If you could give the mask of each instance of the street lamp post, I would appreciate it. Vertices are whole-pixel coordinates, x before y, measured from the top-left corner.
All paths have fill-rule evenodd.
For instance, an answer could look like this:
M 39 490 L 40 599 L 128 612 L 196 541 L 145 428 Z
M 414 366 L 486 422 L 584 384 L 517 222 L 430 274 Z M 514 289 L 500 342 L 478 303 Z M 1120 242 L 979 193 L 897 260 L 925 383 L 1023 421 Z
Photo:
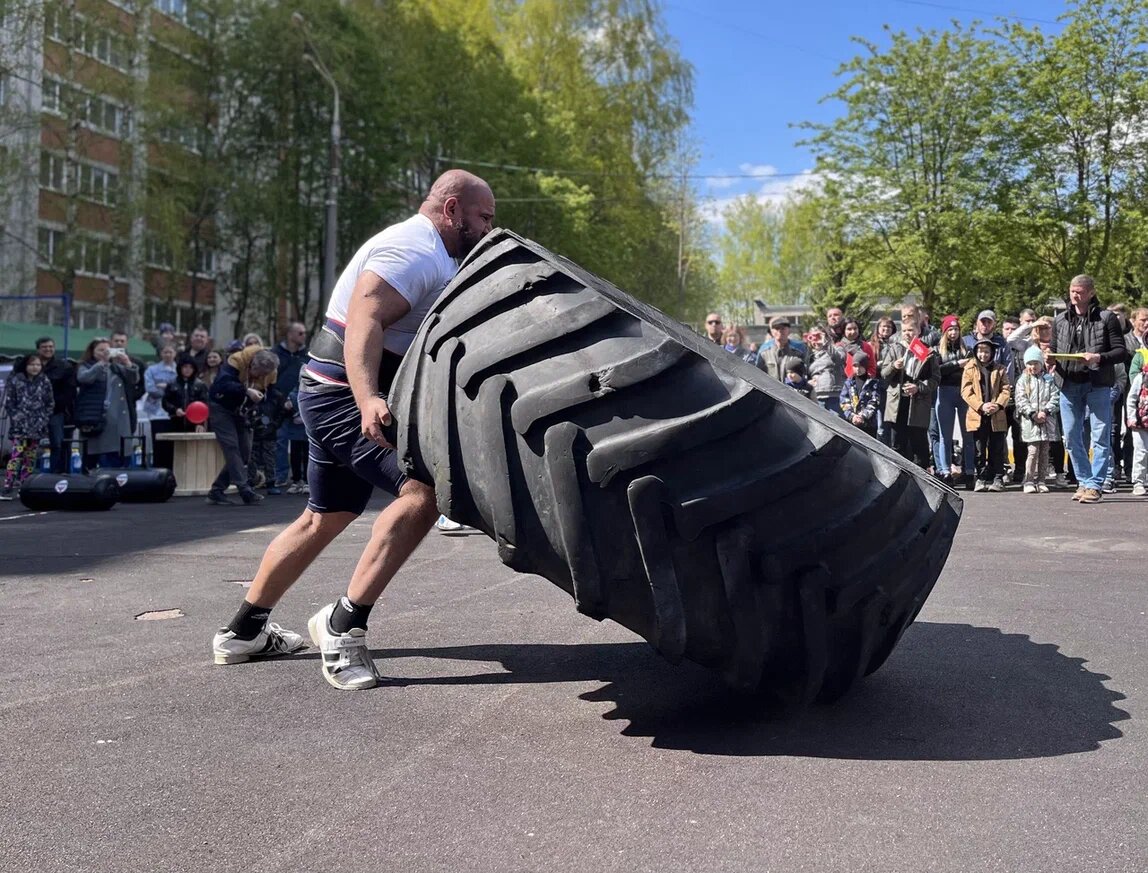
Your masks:
M 336 81 L 322 60 L 311 40 L 306 18 L 296 10 L 291 17 L 293 25 L 300 29 L 304 40 L 304 57 L 316 70 L 333 91 L 333 106 L 330 132 L 328 185 L 325 206 L 325 229 L 322 310 L 326 307 L 334 288 L 336 280 L 338 193 L 340 165 L 340 92 Z

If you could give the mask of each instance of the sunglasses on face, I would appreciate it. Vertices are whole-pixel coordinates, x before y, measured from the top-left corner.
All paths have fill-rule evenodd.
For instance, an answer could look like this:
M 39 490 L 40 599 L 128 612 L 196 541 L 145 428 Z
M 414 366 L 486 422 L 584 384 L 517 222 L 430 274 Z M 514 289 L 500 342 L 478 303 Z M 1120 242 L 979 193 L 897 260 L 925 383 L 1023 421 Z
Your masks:
M 710 321 L 706 321 L 707 325 L 718 325 L 722 323 L 720 320 L 708 320 Z

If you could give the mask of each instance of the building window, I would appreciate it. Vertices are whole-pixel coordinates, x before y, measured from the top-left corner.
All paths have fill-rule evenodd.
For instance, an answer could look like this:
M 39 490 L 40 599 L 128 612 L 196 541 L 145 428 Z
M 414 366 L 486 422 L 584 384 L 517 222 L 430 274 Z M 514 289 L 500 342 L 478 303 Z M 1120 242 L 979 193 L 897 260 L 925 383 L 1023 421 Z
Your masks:
M 86 19 L 83 15 L 75 12 L 72 16 L 72 33 L 68 33 L 64 25 L 67 19 L 67 11 L 48 6 L 44 13 L 45 38 L 64 44 L 72 40 L 77 51 L 116 69 L 126 72 L 128 68 L 128 52 L 123 35 L 108 30 Z
M 209 276 L 214 274 L 215 270 L 215 253 L 213 249 L 206 247 L 202 247 L 194 261 L 193 268 L 193 272 L 199 275 L 204 275 Z
M 41 226 L 38 230 L 38 244 L 42 266 L 59 268 L 72 267 L 79 273 L 84 273 L 99 277 L 106 277 L 114 273 L 120 259 L 118 248 L 110 238 L 100 237 L 90 234 L 77 234 L 74 246 L 67 247 L 66 234 L 61 230 Z
M 115 205 L 117 200 L 118 174 L 97 167 L 81 164 L 79 168 L 79 192 L 82 196 L 107 205 Z
M 156 238 L 149 236 L 145 242 L 145 260 L 147 265 L 159 269 L 171 270 L 174 265 L 174 258 L 171 248 Z
M 203 311 L 200 309 L 200 318 L 193 321 L 190 305 L 179 301 L 147 299 L 144 306 L 144 329 L 158 331 L 159 325 L 166 322 L 174 325 L 176 334 L 189 335 L 202 321 Z
M 187 5 L 186 0 L 159 0 L 156 4 L 156 9 L 165 14 L 180 21 L 185 21 L 187 13 Z
M 40 162 L 40 186 L 50 190 L 61 192 L 65 192 L 65 162 L 62 156 L 42 150 Z
M 42 90 L 42 103 L 45 111 L 63 115 L 65 98 L 69 97 L 73 100 L 75 115 L 92 128 L 117 138 L 127 131 L 126 117 L 124 108 L 118 104 L 98 95 L 88 94 L 77 88 L 70 86 L 45 75 Z
M 51 78 L 45 77 L 43 81 L 42 94 L 42 104 L 45 111 L 56 113 L 61 112 L 61 102 L 62 90 L 61 83 Z
M 38 230 L 38 246 L 41 265 L 52 266 L 63 260 L 65 236 L 63 231 L 41 227 Z

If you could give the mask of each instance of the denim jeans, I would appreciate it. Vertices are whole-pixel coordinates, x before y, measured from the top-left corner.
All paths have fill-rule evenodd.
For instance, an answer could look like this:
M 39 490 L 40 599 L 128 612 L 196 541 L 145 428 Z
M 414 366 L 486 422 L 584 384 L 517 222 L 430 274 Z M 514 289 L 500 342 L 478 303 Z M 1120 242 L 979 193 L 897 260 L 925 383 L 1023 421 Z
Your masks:
M 834 414 L 840 417 L 841 409 L 839 396 L 835 395 L 822 398 L 817 398 L 817 402 L 821 407 Z
M 962 469 L 964 473 L 971 473 L 973 468 L 967 461 L 973 454 L 970 439 L 966 431 L 965 416 L 967 405 L 960 395 L 960 387 L 955 385 L 941 385 L 938 389 L 933 409 L 937 419 L 939 435 L 933 449 L 935 464 L 938 474 L 945 475 L 950 473 L 953 460 L 951 453 L 955 424 L 959 425 L 963 452 Z
M 1076 477 L 1081 487 L 1100 490 L 1111 465 L 1111 418 L 1113 409 L 1109 387 L 1094 387 L 1089 384 L 1065 381 L 1061 389 L 1060 407 L 1062 423 L 1068 450 Z M 1082 430 L 1085 416 L 1089 417 L 1092 453 L 1091 461 L 1084 443 Z

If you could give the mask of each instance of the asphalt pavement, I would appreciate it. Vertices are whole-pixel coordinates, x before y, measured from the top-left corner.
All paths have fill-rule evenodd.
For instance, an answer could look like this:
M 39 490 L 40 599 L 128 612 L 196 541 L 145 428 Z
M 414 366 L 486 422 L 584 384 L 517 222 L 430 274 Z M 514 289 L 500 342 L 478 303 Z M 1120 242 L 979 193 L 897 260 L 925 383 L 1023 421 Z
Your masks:
M 1083 508 L 1060 495 L 969 494 L 950 562 L 922 613 L 884 667 L 837 704 L 780 714 L 732 693 L 700 666 L 670 666 L 628 630 L 581 616 L 558 587 L 503 567 L 487 537 L 430 534 L 372 614 L 371 640 L 388 684 L 371 692 L 341 693 L 323 682 L 313 650 L 280 660 L 222 667 L 211 664 L 210 637 L 236 609 L 266 543 L 302 508 L 301 499 L 283 495 L 255 507 L 217 508 L 186 498 L 155 506 L 121 505 L 106 513 L 31 513 L 0 503 L 0 870 L 7 871 L 660 871 L 1096 871 L 1148 871 L 1148 748 L 1143 721 L 1148 663 L 1147 501 L 1122 494 Z M 377 500 L 291 591 L 273 618 L 303 633 L 308 615 L 341 593 L 380 505 Z

